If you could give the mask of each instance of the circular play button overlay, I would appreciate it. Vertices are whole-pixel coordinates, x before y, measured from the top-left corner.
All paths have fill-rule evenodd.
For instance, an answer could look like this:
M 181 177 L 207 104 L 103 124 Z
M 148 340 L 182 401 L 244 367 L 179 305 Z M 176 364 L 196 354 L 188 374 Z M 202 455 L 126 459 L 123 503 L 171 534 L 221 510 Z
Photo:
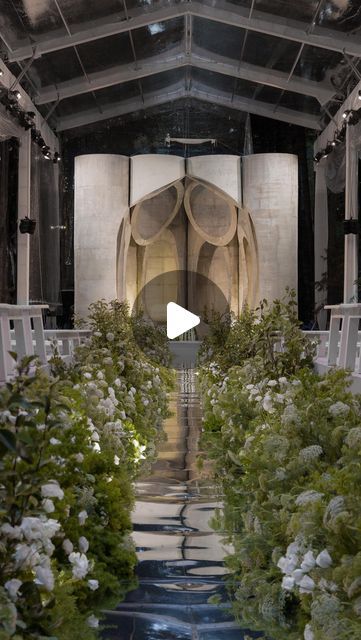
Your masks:
M 210 324 L 217 317 L 229 318 L 230 310 L 229 302 L 224 292 L 212 280 L 201 274 L 193 271 L 178 270 L 169 271 L 148 279 L 140 290 L 132 306 L 132 316 L 142 314 L 143 318 L 149 322 L 149 335 L 151 339 L 152 333 L 151 327 L 160 327 L 168 337 L 170 349 L 173 356 L 171 366 L 175 368 L 195 368 L 197 353 L 202 341 L 210 333 Z M 149 342 L 145 348 L 143 334 L 141 341 L 135 330 L 134 336 L 139 345 L 150 357 L 156 361 L 156 350 L 152 355 L 152 346 Z

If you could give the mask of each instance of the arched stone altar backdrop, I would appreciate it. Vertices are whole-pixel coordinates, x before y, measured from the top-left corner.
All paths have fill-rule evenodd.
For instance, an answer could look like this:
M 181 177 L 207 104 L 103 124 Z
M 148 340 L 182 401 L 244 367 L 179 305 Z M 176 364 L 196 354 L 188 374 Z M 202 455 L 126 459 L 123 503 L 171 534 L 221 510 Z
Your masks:
M 297 289 L 298 162 L 296 156 L 285 154 L 261 154 L 244 157 L 225 155 L 200 156 L 186 160 L 177 156 L 148 154 L 130 158 L 114 155 L 89 155 L 76 157 L 75 166 L 75 312 L 85 318 L 90 303 L 98 299 L 127 299 L 132 306 L 145 285 L 162 272 L 179 272 L 179 276 L 173 275 L 162 288 L 147 291 L 141 303 L 146 312 L 149 305 L 148 295 L 158 302 L 154 320 L 164 320 L 165 304 L 171 299 L 195 312 L 213 305 L 201 276 L 207 276 L 221 288 L 232 310 L 238 313 L 245 304 L 254 307 L 264 296 L 270 300 L 283 295 L 286 285 Z

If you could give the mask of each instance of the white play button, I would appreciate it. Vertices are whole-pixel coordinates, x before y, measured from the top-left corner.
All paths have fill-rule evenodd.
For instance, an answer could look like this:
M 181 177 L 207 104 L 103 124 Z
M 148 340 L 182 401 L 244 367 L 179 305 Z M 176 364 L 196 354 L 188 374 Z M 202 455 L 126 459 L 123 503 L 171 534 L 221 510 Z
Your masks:
M 170 339 L 174 339 L 189 330 L 200 324 L 200 318 L 196 315 L 190 312 L 184 308 L 173 302 L 167 303 L 167 337 Z

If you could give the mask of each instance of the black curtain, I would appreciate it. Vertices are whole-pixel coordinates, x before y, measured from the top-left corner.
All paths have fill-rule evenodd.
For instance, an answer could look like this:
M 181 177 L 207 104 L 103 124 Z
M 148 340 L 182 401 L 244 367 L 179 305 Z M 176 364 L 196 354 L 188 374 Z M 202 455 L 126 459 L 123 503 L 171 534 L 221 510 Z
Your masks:
M 18 143 L 17 139 L 10 139 L 0 142 L 0 266 L 0 302 L 14 304 L 16 301 L 16 259 L 17 237 L 17 215 L 18 169 Z
M 42 303 L 50 305 L 52 315 L 58 315 L 60 305 L 60 244 L 59 213 L 59 192 L 56 165 L 50 160 L 45 159 L 41 151 L 37 145 L 33 144 L 31 158 L 31 218 L 37 221 L 34 235 L 30 236 L 30 303 Z

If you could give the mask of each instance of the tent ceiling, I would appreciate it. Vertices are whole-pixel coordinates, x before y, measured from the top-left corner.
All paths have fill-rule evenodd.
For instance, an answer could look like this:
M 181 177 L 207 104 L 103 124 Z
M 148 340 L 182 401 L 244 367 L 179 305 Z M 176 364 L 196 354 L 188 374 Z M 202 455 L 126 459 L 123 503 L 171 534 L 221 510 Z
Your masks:
M 15 76 L 26 70 L 21 82 L 45 116 L 51 111 L 50 121 L 59 131 L 187 97 L 242 111 L 258 114 L 320 130 L 355 85 L 361 74 L 361 8 L 359 0 L 230 0 L 33 0 L 5 0 L 0 7 L 0 31 L 3 55 Z

